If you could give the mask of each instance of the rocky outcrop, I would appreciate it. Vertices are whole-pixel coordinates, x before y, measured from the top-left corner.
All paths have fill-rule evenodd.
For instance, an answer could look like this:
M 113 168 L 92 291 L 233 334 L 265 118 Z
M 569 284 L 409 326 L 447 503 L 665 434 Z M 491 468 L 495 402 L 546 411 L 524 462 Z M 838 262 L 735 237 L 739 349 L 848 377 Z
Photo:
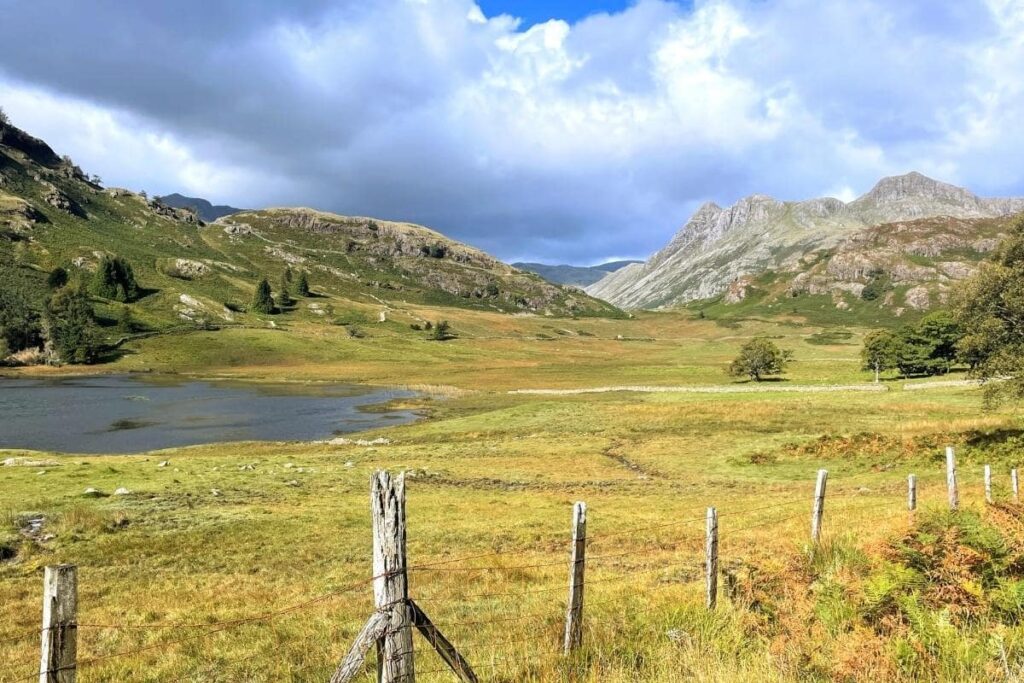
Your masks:
M 752 195 L 725 209 L 713 203 L 704 204 L 662 250 L 645 262 L 613 273 L 585 289 L 587 293 L 625 308 L 659 308 L 726 294 L 735 281 L 770 270 L 798 273 L 810 266 L 804 256 L 832 251 L 871 227 L 886 223 L 888 231 L 886 235 L 872 235 L 873 249 L 851 249 L 832 257 L 827 272 L 792 282 L 793 291 L 829 290 L 836 281 L 863 284 L 872 272 L 890 266 L 893 279 L 909 284 L 938 277 L 937 270 L 920 267 L 907 260 L 893 264 L 892 253 L 933 258 L 958 250 L 990 251 L 997 242 L 974 236 L 974 221 L 1000 217 L 1024 210 L 1024 199 L 982 199 L 967 190 L 912 173 L 880 180 L 867 194 L 847 204 L 832 197 L 785 203 L 764 195 Z M 905 223 L 932 217 L 946 217 L 948 224 L 943 231 L 933 231 L 915 242 L 905 237 L 919 228 Z

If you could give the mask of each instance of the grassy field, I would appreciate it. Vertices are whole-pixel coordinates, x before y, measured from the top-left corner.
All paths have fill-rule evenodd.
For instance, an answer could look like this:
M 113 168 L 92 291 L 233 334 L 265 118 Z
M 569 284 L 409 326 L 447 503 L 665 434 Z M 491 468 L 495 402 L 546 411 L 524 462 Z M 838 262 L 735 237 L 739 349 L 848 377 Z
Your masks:
M 642 314 L 631 320 L 569 320 L 412 306 L 392 312 L 388 323 L 360 322 L 366 336 L 355 339 L 344 328 L 297 320 L 285 330 L 239 329 L 142 339 L 102 371 L 145 371 L 284 381 L 344 381 L 423 387 L 425 396 L 405 401 L 429 419 L 360 436 L 390 440 L 374 446 L 286 443 L 225 444 L 125 456 L 89 456 L 2 452 L 22 464 L 0 467 L 3 561 L 0 566 L 0 682 L 29 679 L 36 665 L 42 566 L 63 561 L 80 565 L 80 681 L 326 681 L 372 607 L 368 479 L 377 468 L 408 471 L 410 592 L 487 681 L 977 680 L 1003 678 L 1024 664 L 1024 530 L 1019 507 L 1008 501 L 1009 468 L 1017 465 L 1024 427 L 1016 410 L 982 412 L 979 391 L 958 386 L 911 392 L 891 380 L 883 392 L 778 393 L 777 386 L 866 384 L 856 358 L 863 329 L 836 330 L 757 320 L 723 324 L 683 314 Z M 510 395 L 514 389 L 631 385 L 735 387 L 722 371 L 741 343 L 754 335 L 770 335 L 796 355 L 788 380 L 752 393 L 620 392 L 559 396 Z M 571 505 L 585 500 L 590 508 L 584 648 L 572 659 L 561 656 Z M 719 509 L 723 579 L 718 610 L 704 610 L 701 568 L 705 507 Z M 952 518 L 940 512 L 945 500 L 942 445 L 958 445 L 965 512 Z M 815 470 L 830 469 L 823 545 L 809 553 L 809 517 Z M 409 332 L 410 320 L 450 318 L 459 338 L 442 344 Z M 423 640 L 416 639 L 419 680 L 454 680 Z M 919 474 L 921 509 L 914 518 L 905 509 L 905 477 Z M 998 505 L 983 506 L 980 468 L 993 465 Z M 85 488 L 131 490 L 127 496 L 83 498 Z M 21 532 L 34 518 L 44 521 L 28 538 Z

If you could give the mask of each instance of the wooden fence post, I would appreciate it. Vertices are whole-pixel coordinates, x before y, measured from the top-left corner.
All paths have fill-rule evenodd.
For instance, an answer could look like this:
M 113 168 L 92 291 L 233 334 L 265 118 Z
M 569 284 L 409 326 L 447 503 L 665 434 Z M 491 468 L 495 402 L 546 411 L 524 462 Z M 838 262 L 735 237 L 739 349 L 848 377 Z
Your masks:
M 1011 470 L 1011 485 L 1013 498 L 1014 502 L 1019 502 L 1019 490 L 1018 471 L 1016 467 Z
M 392 478 L 388 472 L 380 471 L 374 475 L 371 488 L 371 506 L 373 526 L 373 582 L 376 610 L 390 614 L 388 630 L 377 642 L 379 683 L 412 683 L 415 678 L 411 612 L 408 602 L 408 591 L 406 545 L 405 486 L 403 473 Z
M 715 608 L 717 600 L 718 578 L 718 521 L 716 508 L 708 507 L 706 515 L 706 558 L 705 562 L 706 580 L 706 606 L 710 611 Z
M 984 467 L 984 486 L 986 503 L 990 504 L 994 503 L 992 491 L 992 481 L 991 466 L 987 463 Z
M 580 646 L 582 639 L 582 629 L 585 565 L 586 543 L 586 505 L 583 501 L 574 504 L 573 514 L 571 560 L 569 578 L 569 589 L 564 638 L 564 653 L 569 654 Z
M 817 545 L 820 539 L 822 519 L 823 517 L 828 471 L 824 469 L 818 470 L 812 514 L 811 535 L 813 544 Z
M 908 477 L 908 510 L 912 511 L 916 511 L 917 495 L 917 479 L 915 474 L 910 474 Z
M 371 477 L 371 505 L 373 536 L 373 582 L 375 609 L 330 679 L 330 683 L 349 683 L 359 675 L 370 647 L 376 642 L 378 683 L 414 683 L 415 677 L 412 628 L 416 628 L 427 640 L 462 683 L 477 683 L 478 679 L 467 661 L 408 594 L 406 543 L 405 489 L 404 473 L 392 478 L 387 471 L 378 471 Z
M 959 506 L 959 501 L 956 472 L 956 467 L 955 452 L 953 446 L 946 446 L 946 453 L 947 484 L 948 494 L 948 501 L 950 510 L 956 511 Z
M 74 683 L 76 679 L 77 631 L 77 567 L 71 564 L 45 567 L 39 683 Z

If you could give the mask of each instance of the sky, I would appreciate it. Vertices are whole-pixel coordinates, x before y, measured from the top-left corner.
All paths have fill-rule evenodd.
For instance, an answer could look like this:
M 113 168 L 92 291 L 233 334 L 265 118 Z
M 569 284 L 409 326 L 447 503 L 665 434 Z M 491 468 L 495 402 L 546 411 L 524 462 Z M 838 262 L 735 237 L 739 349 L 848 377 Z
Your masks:
M 647 256 L 665 244 L 703 201 L 726 205 L 755 192 L 792 200 L 828 195 L 849 199 L 867 191 L 881 177 L 916 170 L 989 196 L 1024 195 L 1024 0 L 619 0 L 554 2 L 497 0 L 179 0 L 175 3 L 47 0 L 0 0 L 6 30 L 0 56 L 0 105 L 17 125 L 42 138 L 108 184 L 161 194 L 176 192 L 242 207 L 299 206 L 424 224 L 509 260 L 583 264 Z

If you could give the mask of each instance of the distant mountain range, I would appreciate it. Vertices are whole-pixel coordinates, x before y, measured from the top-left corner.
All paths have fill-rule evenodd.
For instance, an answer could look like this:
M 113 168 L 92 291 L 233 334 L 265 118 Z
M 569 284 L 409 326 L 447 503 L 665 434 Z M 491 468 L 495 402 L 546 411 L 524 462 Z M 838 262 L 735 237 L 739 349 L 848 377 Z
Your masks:
M 213 205 L 207 199 L 183 196 L 183 195 L 176 193 L 156 198 L 161 202 L 173 208 L 182 209 L 195 208 L 201 220 L 208 222 L 212 222 L 222 217 L 244 211 L 241 209 L 226 205 Z
M 610 274 L 585 289 L 589 294 L 626 308 L 670 307 L 720 296 L 736 301 L 744 299 L 747 286 L 767 272 L 780 274 L 783 280 L 802 278 L 814 295 L 837 292 L 834 302 L 840 308 L 851 304 L 842 297 L 853 297 L 874 279 L 888 276 L 894 294 L 885 305 L 897 308 L 926 306 L 944 298 L 948 282 L 971 273 L 973 263 L 994 247 L 1001 233 L 999 219 L 1024 210 L 1024 198 L 987 199 L 916 172 L 880 180 L 870 192 L 849 203 L 831 197 L 788 203 L 765 195 L 752 195 L 725 209 L 713 203 L 704 204 L 663 249 L 643 263 L 630 265 Z M 850 268 L 835 260 L 839 257 L 860 264 Z M 798 285 L 789 295 L 808 291 Z M 899 298 L 917 287 L 908 300 Z
M 607 275 L 631 264 L 640 263 L 640 261 L 628 260 L 610 262 L 594 266 L 552 265 L 528 262 L 517 262 L 510 264 L 521 270 L 537 274 L 552 283 L 583 287 L 596 283 Z

